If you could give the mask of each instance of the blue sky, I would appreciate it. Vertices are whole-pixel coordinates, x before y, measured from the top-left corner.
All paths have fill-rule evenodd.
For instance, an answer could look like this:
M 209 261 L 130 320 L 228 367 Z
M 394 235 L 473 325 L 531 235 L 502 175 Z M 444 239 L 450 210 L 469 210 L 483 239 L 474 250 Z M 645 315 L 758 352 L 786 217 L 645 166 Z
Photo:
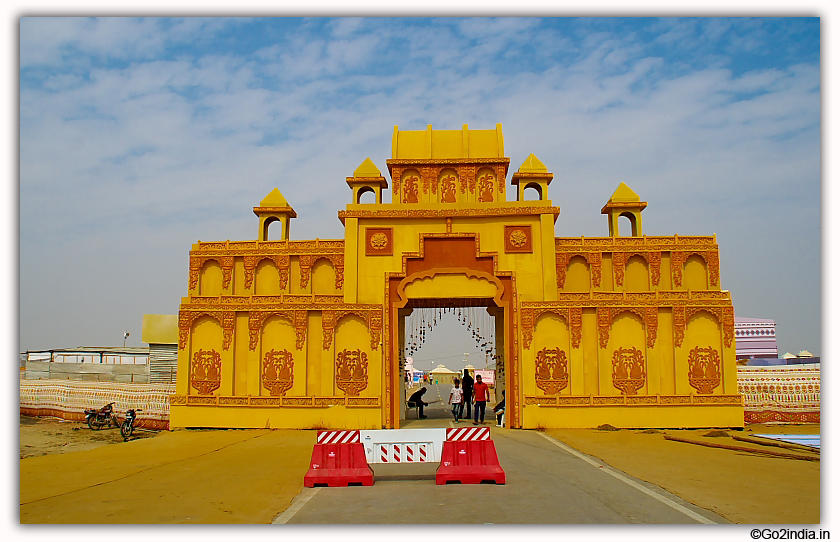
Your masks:
M 816 18 L 267 18 L 35 18 L 20 19 L 20 350 L 121 344 L 123 328 L 132 332 L 129 345 L 139 345 L 143 313 L 175 314 L 187 288 L 188 251 L 195 240 L 256 239 L 257 221 L 251 210 L 275 186 L 299 213 L 291 228 L 292 239 L 344 237 L 336 214 L 351 198 L 344 180 L 368 156 L 384 172 L 394 124 L 402 129 L 490 128 L 502 122 L 512 172 L 533 152 L 556 175 L 548 196 L 563 209 L 555 227 L 557 236 L 607 236 L 607 222 L 599 210 L 621 181 L 650 203 L 643 216 L 647 235 L 718 235 L 722 287 L 731 290 L 737 316 L 776 319 L 780 352 L 820 351 L 821 118 L 820 21 Z M 431 360 L 453 346 L 424 354 Z

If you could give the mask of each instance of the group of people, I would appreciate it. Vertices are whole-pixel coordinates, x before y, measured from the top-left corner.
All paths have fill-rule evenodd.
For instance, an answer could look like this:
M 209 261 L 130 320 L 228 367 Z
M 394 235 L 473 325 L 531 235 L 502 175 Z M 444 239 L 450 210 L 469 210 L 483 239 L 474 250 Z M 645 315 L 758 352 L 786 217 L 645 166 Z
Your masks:
M 456 378 L 449 397 L 449 402 L 456 424 L 462 419 L 469 420 L 473 411 L 473 425 L 484 424 L 486 408 L 490 396 L 488 385 L 482 381 L 482 376 L 477 374 L 474 381 L 468 370 L 464 369 L 462 381 Z M 419 418 L 426 418 L 423 412 L 424 407 L 429 405 L 422 400 L 426 390 L 424 385 L 410 397 L 408 403 L 410 407 L 419 407 Z M 497 427 L 502 427 L 505 409 L 505 390 L 502 391 L 503 398 L 493 409 L 497 422 Z M 463 415 L 466 409 L 466 416 Z

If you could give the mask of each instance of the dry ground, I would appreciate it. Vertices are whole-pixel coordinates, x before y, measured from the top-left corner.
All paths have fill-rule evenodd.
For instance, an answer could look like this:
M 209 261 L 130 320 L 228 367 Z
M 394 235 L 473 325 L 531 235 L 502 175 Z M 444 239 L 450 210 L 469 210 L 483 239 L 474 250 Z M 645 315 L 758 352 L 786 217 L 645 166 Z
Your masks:
M 137 432 L 135 440 L 125 443 L 116 428 L 91 431 L 84 423 L 21 416 L 20 433 L 20 523 L 268 523 L 300 492 L 314 442 L 314 432 L 274 430 L 184 430 L 156 433 Z M 709 430 L 609 431 L 591 430 L 546 430 L 552 436 L 631 475 L 657 485 L 693 503 L 713 511 L 738 524 L 820 524 L 820 463 L 714 448 L 665 440 L 664 434 L 723 444 L 789 452 L 740 442 L 728 437 L 703 437 Z M 771 433 L 820 434 L 819 426 L 752 425 L 743 431 L 729 431 L 730 436 Z M 104 500 L 110 503 L 108 517 L 85 518 L 84 510 Z M 177 500 L 178 515 L 173 514 L 173 499 Z M 206 497 L 209 493 L 217 497 L 211 502 Z

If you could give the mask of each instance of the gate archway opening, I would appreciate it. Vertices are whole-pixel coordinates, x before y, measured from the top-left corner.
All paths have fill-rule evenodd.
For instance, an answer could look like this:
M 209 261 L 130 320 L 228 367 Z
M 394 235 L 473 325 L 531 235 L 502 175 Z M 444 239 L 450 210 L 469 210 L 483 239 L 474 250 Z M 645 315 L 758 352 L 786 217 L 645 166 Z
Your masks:
M 423 385 L 428 389 L 424 399 L 431 404 L 424 411 L 429 419 L 453 420 L 451 407 L 447 404 L 455 377 L 462 381 L 465 366 L 473 378 L 479 373 L 490 386 L 490 395 L 485 422 L 496 424 L 491 408 L 499 402 L 505 389 L 503 351 L 503 314 L 492 298 L 412 298 L 399 312 L 399 334 L 402 347 L 399 363 L 402 385 L 400 421 L 409 421 L 415 418 L 405 408 L 406 399 Z M 462 417 L 466 417 L 466 408 Z

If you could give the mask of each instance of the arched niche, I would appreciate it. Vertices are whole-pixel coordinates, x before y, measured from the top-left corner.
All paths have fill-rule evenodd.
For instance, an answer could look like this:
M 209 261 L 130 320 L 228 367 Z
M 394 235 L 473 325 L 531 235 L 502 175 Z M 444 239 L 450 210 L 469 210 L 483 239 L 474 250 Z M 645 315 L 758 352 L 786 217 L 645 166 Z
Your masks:
M 541 185 L 535 182 L 530 183 L 526 184 L 523 190 L 523 196 L 524 200 L 529 201 L 536 201 L 544 199 L 543 189 Z
M 563 290 L 566 292 L 585 292 L 590 290 L 591 279 L 590 274 L 590 266 L 586 259 L 582 256 L 576 255 L 570 259 L 566 275 L 566 279 Z
M 631 256 L 626 264 L 625 275 L 624 279 L 626 291 L 650 291 L 650 283 L 648 265 L 647 261 L 642 257 L 638 255 Z
M 685 262 L 683 273 L 683 285 L 686 289 L 693 290 L 708 290 L 708 280 L 707 265 L 705 259 L 697 254 L 692 254 Z
M 641 353 L 642 361 L 642 369 L 645 375 L 644 382 L 640 388 L 635 391 L 637 395 L 647 394 L 648 385 L 647 376 L 647 365 L 646 336 L 644 322 L 640 316 L 630 311 L 623 311 L 614 317 L 611 327 L 607 349 L 608 354 L 602 362 L 601 369 L 606 375 L 610 375 L 610 384 L 608 388 L 599 390 L 602 395 L 621 395 L 622 391 L 616 385 L 617 378 L 614 361 L 619 350 L 626 352 L 632 349 Z
M 278 295 L 281 293 L 279 271 L 274 262 L 269 259 L 264 259 L 256 266 L 255 274 L 254 295 Z
M 691 315 L 687 322 L 683 346 L 683 350 L 687 351 L 697 346 L 704 347 L 711 346 L 722 352 L 721 335 L 721 326 L 717 316 L 708 311 L 702 310 Z
M 451 168 L 444 168 L 438 177 L 439 193 L 439 201 L 442 203 L 457 203 L 463 200 L 460 189 L 460 184 L 457 171 Z
M 263 225 L 264 229 L 264 233 L 263 237 L 265 241 L 285 240 L 283 229 L 283 222 L 280 218 L 274 217 L 267 217 Z
M 565 318 L 555 313 L 547 312 L 540 315 L 535 322 L 533 343 L 530 350 L 526 350 L 526 363 L 523 367 L 525 393 L 529 395 L 557 394 L 571 394 L 571 358 L 571 344 L 569 326 Z M 561 386 L 548 379 L 541 378 L 539 368 L 541 352 L 544 360 L 559 363 L 561 358 L 565 363 L 565 369 L 566 381 Z M 556 387 L 559 391 L 552 390 L 552 384 Z M 562 352 L 558 355 L 557 348 Z
M 285 392 L 285 396 L 294 395 L 305 395 L 306 351 L 296 349 L 296 336 L 294 327 L 287 319 L 277 316 L 271 316 L 264 321 L 260 333 L 260 361 L 259 365 L 260 383 L 260 396 L 271 396 L 271 391 L 264 386 L 263 375 L 263 368 L 271 351 L 279 352 L 286 351 L 291 355 L 293 366 L 293 386 Z
M 334 295 L 338 293 L 335 287 L 335 281 L 336 273 L 331 261 L 325 258 L 319 258 L 312 266 L 311 276 L 312 292 L 318 295 Z
M 635 213 L 629 212 L 624 212 L 619 215 L 618 220 L 619 236 L 631 236 L 635 237 L 639 235 L 638 230 L 637 217 Z
M 490 168 L 482 167 L 476 173 L 476 201 L 481 202 L 490 203 L 498 200 L 497 189 L 498 180 L 495 171 Z
M 382 377 L 381 372 L 381 348 L 377 350 L 372 350 L 370 344 L 370 334 L 365 319 L 355 314 L 347 314 L 339 318 L 336 323 L 335 336 L 334 361 L 332 370 L 334 391 L 334 395 L 342 395 L 346 393 L 339 378 L 339 373 L 342 362 L 348 359 L 361 359 L 365 361 L 367 366 L 366 386 L 359 392 L 359 396 L 376 396 L 381 394 Z
M 202 266 L 200 272 L 199 291 L 199 295 L 204 296 L 216 296 L 221 295 L 223 288 L 223 272 L 220 263 L 215 260 L 207 260 Z
M 201 387 L 202 383 L 196 384 L 196 380 L 204 383 L 207 394 L 217 394 L 221 386 L 220 382 L 223 371 L 220 363 L 223 350 L 223 330 L 219 322 L 211 316 L 205 315 L 195 319 L 192 323 L 190 331 L 189 384 L 190 394 L 198 394 L 202 393 L 196 385 Z M 202 364 L 201 375 L 197 374 L 197 366 Z M 208 364 L 213 365 L 212 374 L 207 369 Z M 214 358 L 219 362 L 213 363 Z M 215 379 L 216 383 L 209 383 Z
M 368 186 L 364 186 L 357 191 L 357 200 L 353 203 L 360 204 L 377 204 L 377 193 L 373 188 Z
M 408 169 L 402 173 L 400 185 L 401 187 L 401 198 L 400 202 L 406 204 L 412 204 L 421 202 L 422 185 L 420 173 L 415 169 Z

